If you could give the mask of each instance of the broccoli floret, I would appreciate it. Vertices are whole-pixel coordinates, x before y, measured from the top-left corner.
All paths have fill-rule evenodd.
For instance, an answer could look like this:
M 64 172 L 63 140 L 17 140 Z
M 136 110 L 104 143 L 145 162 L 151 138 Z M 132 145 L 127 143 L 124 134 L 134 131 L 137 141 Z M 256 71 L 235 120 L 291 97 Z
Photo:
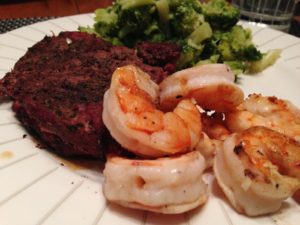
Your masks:
M 213 36 L 210 38 L 209 38 L 202 43 L 204 46 L 204 48 L 201 54 L 201 59 L 204 60 L 209 59 L 211 56 L 218 55 L 218 61 L 220 57 L 220 55 L 217 47 L 219 43 L 219 40 L 214 37 L 214 33 Z
M 155 0 L 116 0 L 115 5 L 117 5 L 121 7 L 123 11 L 124 10 L 131 8 L 136 8 L 147 5 L 153 5 L 155 2 Z
M 201 6 L 199 1 L 197 0 L 188 0 L 184 1 L 169 1 L 173 4 L 170 4 L 171 13 L 170 16 L 170 24 L 171 28 L 175 35 L 177 35 L 184 38 L 189 35 L 200 25 L 204 22 L 204 18 L 202 14 L 201 13 Z
M 227 34 L 230 36 L 228 38 L 232 41 L 232 48 L 236 51 L 238 51 L 243 46 L 247 46 L 252 45 L 252 34 L 250 29 L 245 29 L 241 26 L 239 25 L 235 25 L 237 26 L 232 27 L 230 31 L 227 33 L 223 33 L 222 37 L 223 36 Z
M 148 36 L 155 36 L 156 39 L 158 39 L 157 37 L 161 32 L 152 15 L 155 13 L 155 0 L 117 0 L 113 5 L 104 9 L 98 9 L 95 11 L 95 15 L 94 33 L 96 33 L 103 38 L 115 44 L 124 44 L 128 46 L 133 46 L 137 40 L 141 37 Z M 84 29 L 80 28 L 82 31 L 86 31 L 92 33 L 92 29 L 88 28 Z
M 260 72 L 269 66 L 275 63 L 276 60 L 280 57 L 281 51 L 280 49 L 273 49 L 275 50 L 271 50 L 264 54 L 263 53 L 263 57 L 258 61 L 251 62 L 249 66 L 248 71 L 251 73 L 256 73 Z
M 166 36 L 170 36 L 169 22 L 170 16 L 170 12 L 169 1 L 167 0 L 160 0 L 156 1 L 156 6 L 158 14 L 160 26 L 162 30 L 165 34 Z
M 216 47 L 220 55 L 220 59 L 223 61 L 233 61 L 237 59 L 247 61 L 256 61 L 262 59 L 262 53 L 252 44 L 252 40 L 251 31 L 247 29 L 243 29 L 243 27 L 239 25 L 235 25 L 230 31 L 226 32 L 217 32 L 214 34 L 215 42 L 218 43 Z
M 247 71 L 258 71 L 275 61 L 278 55 L 274 53 L 262 54 L 255 46 L 252 42 L 252 38 L 250 29 L 246 29 L 236 24 L 239 18 L 239 10 L 230 5 L 226 0 L 211 0 L 201 4 L 199 0 L 115 0 L 111 7 L 103 9 L 99 9 L 95 11 L 95 23 L 93 28 L 87 27 L 80 27 L 79 29 L 85 32 L 94 33 L 115 44 L 121 44 L 130 47 L 135 46 L 138 41 L 169 42 L 173 42 L 181 46 L 182 52 L 179 60 L 177 64 L 177 69 L 181 69 L 199 64 L 210 63 L 225 63 L 231 66 L 236 74 Z
M 131 36 L 129 37 L 136 36 L 142 36 L 140 35 L 145 33 L 143 32 L 148 29 L 152 25 L 153 17 L 153 13 L 155 12 L 155 8 L 151 5 L 144 5 L 146 6 L 141 6 L 137 8 L 134 8 L 124 9 L 119 12 L 118 27 L 120 28 L 118 33 L 118 37 L 122 40 L 123 38 L 123 40 L 127 39 L 127 36 Z
M 196 63 L 195 62 L 199 57 L 199 53 L 201 53 L 202 52 L 198 50 L 200 49 L 197 49 L 191 46 L 186 42 L 185 43 L 181 43 L 180 46 L 182 46 L 182 51 L 180 55 L 179 59 L 176 64 L 177 69 L 182 69 L 187 67 L 192 66 Z
M 238 75 L 246 71 L 248 66 L 248 63 L 244 61 L 238 60 L 234 60 L 236 61 L 224 61 L 224 64 L 226 64 L 231 67 L 232 72 L 236 75 Z
M 200 63 L 205 62 L 203 63 L 210 62 L 215 63 L 215 62 L 228 64 L 236 75 L 246 71 L 249 71 L 249 67 L 252 62 L 256 62 L 262 60 L 263 54 L 253 45 L 251 31 L 248 29 L 244 29 L 241 25 L 236 25 L 226 32 L 218 30 L 214 32 L 212 37 L 203 42 L 204 48 L 200 57 Z M 213 60 L 210 59 L 214 56 Z M 256 63 L 252 65 L 257 65 Z M 217 61 L 214 60 L 217 59 Z
M 217 29 L 226 30 L 230 28 L 235 25 L 238 21 L 239 19 L 240 13 L 238 9 L 234 7 L 225 0 L 211 0 L 206 3 L 203 3 L 202 7 L 205 20 L 209 22 L 213 29 Z
M 211 37 L 212 35 L 212 31 L 210 25 L 206 22 L 204 22 L 204 23 L 200 25 L 192 32 L 188 38 L 188 43 L 193 46 L 198 46 L 205 40 Z
M 263 56 L 261 52 L 252 44 L 239 51 L 238 52 L 237 57 L 242 60 L 251 61 L 257 61 L 261 59 L 262 59 Z
M 156 18 L 157 16 L 155 0 L 119 0 L 113 5 L 116 9 L 116 13 L 118 14 L 118 19 L 117 26 L 119 29 L 117 35 L 118 39 L 120 39 L 123 44 L 132 48 L 138 40 L 150 40 L 163 41 L 165 40 L 165 36 L 160 27 Z
M 199 58 L 204 48 L 203 41 L 204 41 L 212 36 L 212 31 L 210 25 L 204 21 L 204 18 L 200 11 L 202 11 L 201 4 L 198 0 L 188 0 L 184 1 L 174 0 L 169 0 L 170 14 L 170 18 L 169 20 L 171 36 L 176 36 L 179 40 L 173 40 L 182 47 L 182 53 L 177 64 L 177 68 L 180 69 L 195 65 L 195 63 L 199 61 Z
M 207 58 L 199 61 L 195 64 L 197 65 L 210 64 L 217 63 L 219 59 L 219 55 L 214 55 L 210 56 L 207 60 Z
M 203 12 L 202 11 L 202 7 L 200 2 L 198 1 L 200 0 L 183 0 L 185 1 L 181 0 L 166 0 L 168 1 L 171 8 L 178 8 L 176 7 L 183 5 L 181 4 L 185 4 L 186 7 L 191 8 L 199 13 Z
M 109 7 L 105 9 L 97 9 L 95 12 L 95 16 L 94 20 L 97 22 L 94 25 L 94 29 L 96 34 L 97 33 L 102 37 L 107 40 L 111 40 L 111 38 L 109 37 L 115 36 L 117 31 L 117 26 L 118 16 L 115 12 L 113 8 L 114 7 Z M 91 30 L 87 30 L 90 32 L 91 32 Z

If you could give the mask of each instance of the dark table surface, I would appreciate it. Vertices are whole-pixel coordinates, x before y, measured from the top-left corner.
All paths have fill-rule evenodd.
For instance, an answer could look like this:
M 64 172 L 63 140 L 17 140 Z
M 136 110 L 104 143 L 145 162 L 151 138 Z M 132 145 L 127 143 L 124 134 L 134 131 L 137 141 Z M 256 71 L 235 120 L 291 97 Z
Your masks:
M 19 28 L 23 26 L 29 25 L 34 23 L 44 21 L 46 20 L 56 18 L 54 17 L 36 17 L 34 18 L 29 18 L 11 19 L 4 19 L 0 20 L 0 34 L 3 33 Z

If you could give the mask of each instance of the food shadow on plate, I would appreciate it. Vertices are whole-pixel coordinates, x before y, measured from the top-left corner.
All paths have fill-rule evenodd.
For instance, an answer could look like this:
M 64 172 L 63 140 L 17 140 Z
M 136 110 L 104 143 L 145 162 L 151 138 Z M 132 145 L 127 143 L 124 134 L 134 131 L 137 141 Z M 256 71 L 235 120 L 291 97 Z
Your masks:
M 40 150 L 44 152 L 42 153 L 47 155 L 59 164 L 60 166 L 65 168 L 82 177 L 96 182 L 100 184 L 102 184 L 104 179 L 103 175 L 104 163 L 103 161 L 99 159 L 95 159 L 76 157 L 64 157 L 50 150 L 46 149 L 42 149 Z
M 85 157 L 79 156 L 64 156 L 60 154 L 45 143 L 39 138 L 35 132 L 25 127 L 25 128 L 29 135 L 24 134 L 23 138 L 27 138 L 31 140 L 33 145 L 38 149 L 41 154 L 52 160 L 56 163 L 61 167 L 70 171 L 82 177 L 96 182 L 97 183 L 102 184 L 104 179 L 103 174 L 102 176 L 105 163 L 104 160 Z
M 1 89 L 0 91 L 0 110 L 7 110 L 11 108 L 12 102 L 10 98 L 9 97 L 5 97 L 1 96 Z

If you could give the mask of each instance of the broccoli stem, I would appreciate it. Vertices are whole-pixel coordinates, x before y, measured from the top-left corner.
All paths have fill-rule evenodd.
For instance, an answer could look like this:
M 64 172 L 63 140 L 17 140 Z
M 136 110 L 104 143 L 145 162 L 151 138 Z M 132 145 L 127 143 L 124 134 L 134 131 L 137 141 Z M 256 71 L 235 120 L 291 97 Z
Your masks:
M 275 63 L 278 58 L 280 57 L 281 51 L 280 49 L 274 49 L 269 51 L 265 54 L 264 54 L 262 59 L 258 61 L 252 62 L 251 63 L 249 67 L 249 72 L 252 73 L 257 73 L 262 71 L 266 68 Z
M 159 16 L 159 21 L 161 28 L 166 35 L 167 36 L 171 35 L 170 34 L 169 21 L 169 16 L 170 10 L 168 0 L 159 0 L 155 3 Z
M 201 44 L 203 41 L 211 37 L 213 33 L 212 34 L 212 30 L 209 24 L 210 23 L 205 22 L 199 26 L 196 30 L 194 30 L 188 38 L 188 40 L 197 45 Z

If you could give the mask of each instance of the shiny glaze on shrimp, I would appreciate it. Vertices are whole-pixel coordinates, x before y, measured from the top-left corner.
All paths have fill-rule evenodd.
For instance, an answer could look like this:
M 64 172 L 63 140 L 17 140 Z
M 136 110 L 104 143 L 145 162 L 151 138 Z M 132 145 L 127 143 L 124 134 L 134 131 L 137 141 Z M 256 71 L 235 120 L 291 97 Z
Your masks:
M 149 160 L 129 159 L 117 156 L 109 156 L 104 171 L 105 180 L 103 189 L 105 197 L 110 201 L 128 207 L 168 214 L 173 214 L 185 212 L 205 203 L 208 197 L 207 186 L 202 180 L 202 176 L 205 166 L 204 159 L 199 152 L 195 151 L 182 155 Z
M 193 67 L 183 70 L 177 72 L 163 80 L 160 84 L 160 99 L 161 107 L 165 110 L 169 110 L 175 107 L 178 102 L 183 98 L 194 98 L 201 107 L 205 109 L 215 110 L 221 112 L 230 111 L 243 101 L 244 95 L 242 90 L 237 86 L 234 83 L 235 76 L 226 64 L 208 64 Z
M 195 148 L 201 136 L 201 118 L 198 110 L 192 100 L 186 99 L 180 101 L 173 111 L 165 113 L 157 109 L 158 99 L 158 86 L 150 79 L 149 75 L 134 66 L 129 65 L 124 67 L 118 68 L 113 74 L 110 88 L 106 92 L 104 98 L 103 121 L 113 137 L 126 149 L 138 155 L 148 157 L 158 157 L 191 151 Z
M 214 171 L 218 182 L 228 199 L 238 212 L 251 216 L 255 216 L 275 212 L 280 208 L 283 200 L 293 195 L 300 187 L 300 143 L 289 137 L 268 128 L 267 127 L 252 127 L 237 134 L 230 135 L 224 142 L 222 151 L 217 151 L 214 163 Z
M 282 100 L 275 97 L 265 97 L 259 94 L 251 94 L 243 103 L 239 105 L 235 111 L 226 114 L 226 123 L 229 129 L 233 132 L 238 132 L 246 129 L 253 126 L 264 126 L 282 133 L 300 141 L 300 110 L 294 105 L 290 102 L 286 100 Z

